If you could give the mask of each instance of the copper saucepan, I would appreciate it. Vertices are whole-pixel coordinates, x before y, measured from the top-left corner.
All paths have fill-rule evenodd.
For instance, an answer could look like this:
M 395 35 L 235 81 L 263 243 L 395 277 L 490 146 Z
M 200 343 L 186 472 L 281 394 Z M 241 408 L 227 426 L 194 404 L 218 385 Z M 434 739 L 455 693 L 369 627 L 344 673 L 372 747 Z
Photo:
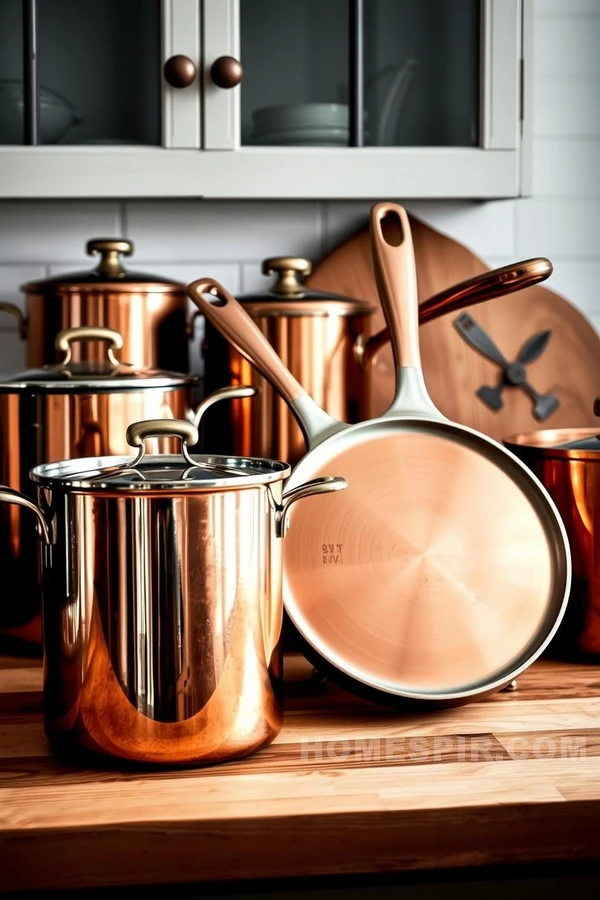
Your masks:
M 30 474 L 36 499 L 0 485 L 0 507 L 23 510 L 41 558 L 44 622 L 44 727 L 55 753 L 70 755 L 90 752 L 143 763 L 206 764 L 244 755 L 272 741 L 282 725 L 282 654 L 280 636 L 282 617 L 282 553 L 289 507 L 311 495 L 345 489 L 342 478 L 320 478 L 288 491 L 283 488 L 290 466 L 277 460 L 191 455 L 189 449 L 199 441 L 196 425 L 186 420 L 165 419 L 129 423 L 122 438 L 136 453 L 59 461 L 35 467 Z M 156 436 L 180 439 L 181 453 L 148 455 L 149 439 Z M 36 541 L 33 513 L 42 542 Z
M 310 262 L 302 258 L 281 257 L 264 260 L 263 274 L 277 273 L 276 283 L 266 292 L 243 295 L 237 299 L 267 339 L 281 360 L 308 393 L 329 415 L 343 422 L 354 423 L 368 418 L 372 363 L 378 352 L 390 340 L 387 328 L 370 337 L 371 318 L 376 308 L 364 301 L 307 288 L 299 279 L 310 272 Z M 283 399 L 232 344 L 227 342 L 207 318 L 203 345 L 205 390 L 209 393 L 226 384 L 253 384 L 260 393 L 251 403 L 242 400 L 211 413 L 205 434 L 209 442 L 212 431 L 219 433 L 220 446 L 213 447 L 222 451 L 224 435 L 234 454 L 266 456 L 286 460 L 294 465 L 303 455 L 307 448 L 301 430 Z M 532 258 L 490 271 L 453 286 L 423 302 L 419 308 L 419 324 L 423 325 L 439 316 L 529 287 L 548 278 L 554 269 L 547 258 Z
M 564 620 L 551 648 L 552 652 L 564 656 L 596 661 L 600 658 L 600 428 L 551 429 L 509 436 L 504 441 L 505 445 L 529 467 L 544 485 L 552 497 L 566 526 L 571 548 L 573 572 L 573 581 L 569 606 Z M 595 402 L 594 413 L 600 416 L 600 396 Z
M 307 644 L 307 653 L 320 669 L 350 688 L 390 705 L 412 701 L 443 706 L 464 703 L 505 687 L 545 649 L 564 614 L 572 574 L 565 529 L 548 494 L 524 464 L 493 439 L 447 420 L 434 406 L 426 391 L 420 362 L 416 276 L 409 219 L 403 207 L 383 202 L 372 209 L 373 248 L 382 305 L 393 344 L 397 378 L 397 392 L 389 409 L 379 418 L 350 425 L 337 421 L 320 408 L 284 366 L 260 330 L 219 283 L 204 278 L 187 287 L 190 297 L 221 332 L 280 391 L 302 428 L 309 450 L 291 471 L 289 486 L 334 470 L 349 486 L 334 502 L 325 497 L 317 508 L 311 500 L 291 514 L 287 545 L 284 551 L 284 603 L 291 620 Z

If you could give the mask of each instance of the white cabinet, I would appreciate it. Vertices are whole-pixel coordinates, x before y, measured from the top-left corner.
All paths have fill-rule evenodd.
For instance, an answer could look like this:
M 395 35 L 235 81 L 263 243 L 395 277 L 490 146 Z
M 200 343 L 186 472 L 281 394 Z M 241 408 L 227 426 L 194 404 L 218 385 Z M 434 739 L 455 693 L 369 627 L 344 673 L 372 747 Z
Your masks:
M 3 0 L 0 9 L 0 198 L 89 197 L 332 198 L 489 198 L 521 196 L 530 192 L 530 80 L 533 0 L 101 0 Z M 35 59 L 27 52 L 35 36 Z M 31 142 L 37 113 L 37 143 Z

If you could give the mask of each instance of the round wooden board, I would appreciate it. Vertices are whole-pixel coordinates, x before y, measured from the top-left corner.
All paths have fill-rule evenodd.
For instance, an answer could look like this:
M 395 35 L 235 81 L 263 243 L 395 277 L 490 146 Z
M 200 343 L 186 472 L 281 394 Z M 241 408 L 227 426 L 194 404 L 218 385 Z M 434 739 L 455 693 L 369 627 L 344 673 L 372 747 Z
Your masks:
M 530 382 L 540 393 L 555 393 L 560 402 L 558 409 L 541 423 L 535 419 L 531 400 L 521 388 L 507 387 L 503 393 L 503 406 L 497 413 L 488 408 L 475 394 L 483 384 L 496 385 L 500 376 L 500 368 L 480 355 L 466 343 L 453 324 L 459 313 L 449 314 L 420 327 L 422 361 L 427 388 L 434 403 L 449 419 L 473 428 L 498 440 L 513 434 L 547 428 L 593 426 L 600 423 L 593 413 L 593 401 L 600 392 L 600 336 L 578 309 L 562 296 L 541 284 L 467 309 L 494 341 L 507 359 L 513 361 L 525 341 L 539 330 L 551 329 L 552 337 L 540 358 L 525 368 Z M 464 246 L 410 215 L 417 272 L 419 303 L 452 285 L 491 269 L 484 262 Z M 367 300 L 378 305 L 372 324 L 373 333 L 385 325 L 372 267 L 368 225 L 335 249 L 320 262 L 307 280 L 307 286 Z M 393 397 L 395 379 L 392 352 L 388 344 L 375 359 L 369 399 L 371 416 L 380 415 L 389 405 Z

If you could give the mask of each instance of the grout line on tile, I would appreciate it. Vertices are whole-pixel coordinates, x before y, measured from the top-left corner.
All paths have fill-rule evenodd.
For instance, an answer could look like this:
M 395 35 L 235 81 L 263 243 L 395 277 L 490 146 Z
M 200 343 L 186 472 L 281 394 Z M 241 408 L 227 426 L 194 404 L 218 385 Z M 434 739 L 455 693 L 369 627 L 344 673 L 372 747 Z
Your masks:
M 118 236 L 125 238 L 128 237 L 128 214 L 126 201 L 120 201 L 118 205 L 117 220 L 117 230 Z

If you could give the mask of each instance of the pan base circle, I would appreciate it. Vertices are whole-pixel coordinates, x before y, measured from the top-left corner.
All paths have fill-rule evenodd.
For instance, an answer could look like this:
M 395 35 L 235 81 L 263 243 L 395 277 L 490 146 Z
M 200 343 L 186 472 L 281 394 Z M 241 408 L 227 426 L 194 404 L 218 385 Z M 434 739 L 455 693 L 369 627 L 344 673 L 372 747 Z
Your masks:
M 290 509 L 289 527 L 284 542 L 284 601 L 291 620 L 316 651 L 344 673 L 372 687 L 409 696 L 446 696 L 477 691 L 514 671 L 540 648 L 559 616 L 568 582 L 553 516 L 537 486 L 512 457 L 496 445 L 457 427 L 423 423 L 411 428 L 380 422 L 380 427 L 370 427 L 363 443 L 352 429 L 334 437 L 305 457 L 293 471 L 294 484 L 323 475 L 344 476 L 349 486 L 342 492 L 305 499 Z

